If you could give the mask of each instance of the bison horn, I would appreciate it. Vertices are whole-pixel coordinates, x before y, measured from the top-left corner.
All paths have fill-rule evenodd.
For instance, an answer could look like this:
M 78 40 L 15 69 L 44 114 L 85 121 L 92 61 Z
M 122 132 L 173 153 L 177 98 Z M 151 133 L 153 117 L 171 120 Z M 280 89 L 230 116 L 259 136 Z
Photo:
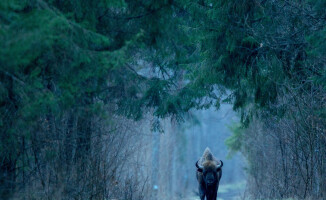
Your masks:
M 216 166 L 218 167 L 216 168 L 221 168 L 223 165 L 222 159 L 221 161 L 220 159 L 220 164 Z
M 196 167 L 201 170 L 203 170 L 203 165 L 202 167 L 199 163 L 198 165 L 198 160 L 196 163 Z

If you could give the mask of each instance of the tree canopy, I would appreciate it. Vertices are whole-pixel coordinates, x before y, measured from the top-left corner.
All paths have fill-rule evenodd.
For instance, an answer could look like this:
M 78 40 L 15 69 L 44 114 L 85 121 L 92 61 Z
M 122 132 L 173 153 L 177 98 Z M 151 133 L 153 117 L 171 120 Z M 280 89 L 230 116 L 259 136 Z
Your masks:
M 324 12 L 326 5 L 324 1 L 298 0 L 292 1 L 220 0 L 216 1 L 204 0 L 142 0 L 138 1 L 126 0 L 73 1 L 55 0 L 2 0 L 0 4 L 0 124 L 1 130 L 0 157 L 4 158 L 0 173 L 5 174 L 16 170 L 17 164 L 21 159 L 23 138 L 32 143 L 32 135 L 41 127 L 43 122 L 62 117 L 69 113 L 74 113 L 86 121 L 95 116 L 99 116 L 104 119 L 117 115 L 136 120 L 141 119 L 145 113 L 151 113 L 160 118 L 171 116 L 182 119 L 189 110 L 207 108 L 212 105 L 218 108 L 221 102 L 232 103 L 234 110 L 240 111 L 242 124 L 247 127 L 256 116 L 281 119 L 285 117 L 289 118 L 290 101 L 282 101 L 290 96 L 301 99 L 309 92 L 318 93 L 313 102 L 318 102 L 318 106 L 314 107 L 314 116 L 318 123 L 325 125 L 326 110 L 324 106 L 325 102 L 326 77 L 325 58 L 326 17 Z M 242 147 L 235 143 L 237 150 Z M 240 132 L 236 134 L 243 138 Z M 301 119 L 306 117 L 302 113 Z

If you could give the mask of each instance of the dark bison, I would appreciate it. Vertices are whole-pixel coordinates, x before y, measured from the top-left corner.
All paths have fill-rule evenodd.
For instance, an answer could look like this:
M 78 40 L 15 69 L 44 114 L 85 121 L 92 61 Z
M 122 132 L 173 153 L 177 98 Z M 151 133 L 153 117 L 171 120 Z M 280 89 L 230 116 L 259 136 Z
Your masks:
M 223 162 L 220 160 L 218 160 L 214 157 L 209 148 L 206 148 L 203 154 L 203 155 L 196 163 L 197 170 L 196 175 L 199 185 L 199 191 L 200 199 L 203 200 L 205 199 L 205 195 L 207 200 L 216 200 L 219 184 L 222 174 L 222 170 Z

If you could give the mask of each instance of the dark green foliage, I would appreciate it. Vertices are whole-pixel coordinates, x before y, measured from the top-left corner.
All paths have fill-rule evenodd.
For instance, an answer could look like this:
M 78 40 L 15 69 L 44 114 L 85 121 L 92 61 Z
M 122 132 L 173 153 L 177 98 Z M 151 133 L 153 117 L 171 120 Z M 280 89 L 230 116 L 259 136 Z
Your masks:
M 228 157 L 231 157 L 236 153 L 241 151 L 243 147 L 242 146 L 243 139 L 244 135 L 244 130 L 240 123 L 239 125 L 235 123 L 228 127 L 232 131 L 233 135 L 226 140 L 225 142 L 228 147 L 229 147 L 230 151 L 228 155 Z
M 67 145 L 67 160 L 71 160 L 72 152 L 76 151 L 73 161 L 77 167 L 79 162 L 89 158 L 91 147 L 93 128 L 92 122 L 95 117 L 112 118 L 112 115 L 118 114 L 135 119 L 141 118 L 144 108 L 149 107 L 157 108 L 156 115 L 163 117 L 180 111 L 178 103 L 168 93 L 171 87 L 173 76 L 170 81 L 159 78 L 150 78 L 151 74 L 147 73 L 141 75 L 137 72 L 139 68 L 149 66 L 164 65 L 160 72 L 167 74 L 165 66 L 172 66 L 172 47 L 165 46 L 172 34 L 166 37 L 166 32 L 174 26 L 169 2 L 101 1 L 63 1 L 59 0 L 43 1 L 10 1 L 0 2 L 0 68 L 0 96 L 1 129 L 0 156 L 3 160 L 0 171 L 0 196 L 7 199 L 15 188 L 17 182 L 27 179 L 24 174 L 26 169 L 29 174 L 37 172 L 42 179 L 40 165 L 57 159 L 53 150 L 45 149 L 47 145 L 39 139 L 45 137 L 47 141 L 55 141 L 58 137 L 62 141 L 68 141 Z M 74 140 L 69 134 L 65 137 L 55 135 L 61 133 L 55 125 L 73 112 L 77 121 L 76 147 L 68 146 Z M 66 132 L 72 134 L 74 124 Z M 83 164 L 79 168 L 84 171 L 87 166 Z M 170 24 L 164 23 L 170 20 Z M 166 57 L 171 59 L 162 60 Z
M 292 106 L 300 106 L 288 103 L 289 96 L 303 96 L 307 93 L 315 92 L 319 94 L 315 102 L 320 102 L 326 87 L 325 52 L 325 37 L 326 27 L 324 11 L 325 7 L 324 1 L 266 1 L 240 0 L 197 1 L 189 0 L 169 1 L 149 0 L 138 1 L 126 0 L 74 1 L 52 0 L 3 0 L 0 4 L 0 122 L 1 131 L 0 156 L 5 159 L 0 170 L 0 176 L 9 173 L 9 181 L 0 183 L 9 189 L 2 192 L 5 197 L 15 189 L 16 170 L 25 168 L 25 148 L 28 144 L 33 147 L 35 165 L 38 166 L 37 156 L 42 150 L 36 143 L 38 136 L 45 134 L 54 135 L 57 131 L 54 125 L 65 116 L 76 115 L 78 151 L 87 152 L 91 149 L 92 121 L 95 117 L 106 119 L 116 115 L 137 120 L 141 119 L 144 113 L 149 112 L 160 118 L 171 116 L 181 119 L 191 108 L 202 109 L 211 106 L 219 107 L 221 101 L 233 103 L 233 109 L 240 112 L 242 125 L 246 128 L 256 116 L 280 120 L 285 117 L 292 119 L 288 112 Z M 241 150 L 241 141 L 245 138 L 240 129 L 234 129 L 235 135 L 227 141 L 234 150 Z M 325 121 L 325 108 L 315 112 L 320 124 Z M 54 158 L 55 151 L 46 151 L 44 158 L 48 161 Z M 75 160 L 84 159 L 83 155 L 77 155 Z M 69 127 L 66 132 L 72 131 L 73 127 Z

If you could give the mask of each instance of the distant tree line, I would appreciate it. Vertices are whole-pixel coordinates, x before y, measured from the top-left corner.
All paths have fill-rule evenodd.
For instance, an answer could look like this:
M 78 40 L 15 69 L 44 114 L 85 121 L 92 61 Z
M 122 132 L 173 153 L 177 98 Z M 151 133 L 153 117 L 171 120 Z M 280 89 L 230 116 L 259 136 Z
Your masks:
M 326 195 L 326 72 L 325 64 L 326 30 L 326 3 L 322 0 L 267 1 L 263 0 L 144 0 L 140 1 L 124 0 L 75 1 L 53 0 L 2 0 L 0 6 L 0 196 L 4 198 L 17 197 L 27 194 L 31 199 L 49 197 L 83 199 L 99 199 L 123 197 L 123 199 L 143 199 L 146 192 L 146 177 L 136 176 L 129 180 L 126 174 L 134 172 L 128 164 L 132 163 L 136 166 L 142 162 L 123 158 L 131 154 L 141 140 L 142 135 L 133 130 L 136 122 L 152 115 L 158 118 L 186 119 L 188 110 L 214 106 L 218 108 L 221 102 L 233 103 L 233 108 L 241 115 L 241 125 L 234 128 L 234 134 L 227 142 L 233 151 L 240 151 L 248 158 L 249 192 L 252 198 L 285 198 L 289 197 L 323 199 Z M 152 130 L 160 130 L 160 123 L 152 123 Z

